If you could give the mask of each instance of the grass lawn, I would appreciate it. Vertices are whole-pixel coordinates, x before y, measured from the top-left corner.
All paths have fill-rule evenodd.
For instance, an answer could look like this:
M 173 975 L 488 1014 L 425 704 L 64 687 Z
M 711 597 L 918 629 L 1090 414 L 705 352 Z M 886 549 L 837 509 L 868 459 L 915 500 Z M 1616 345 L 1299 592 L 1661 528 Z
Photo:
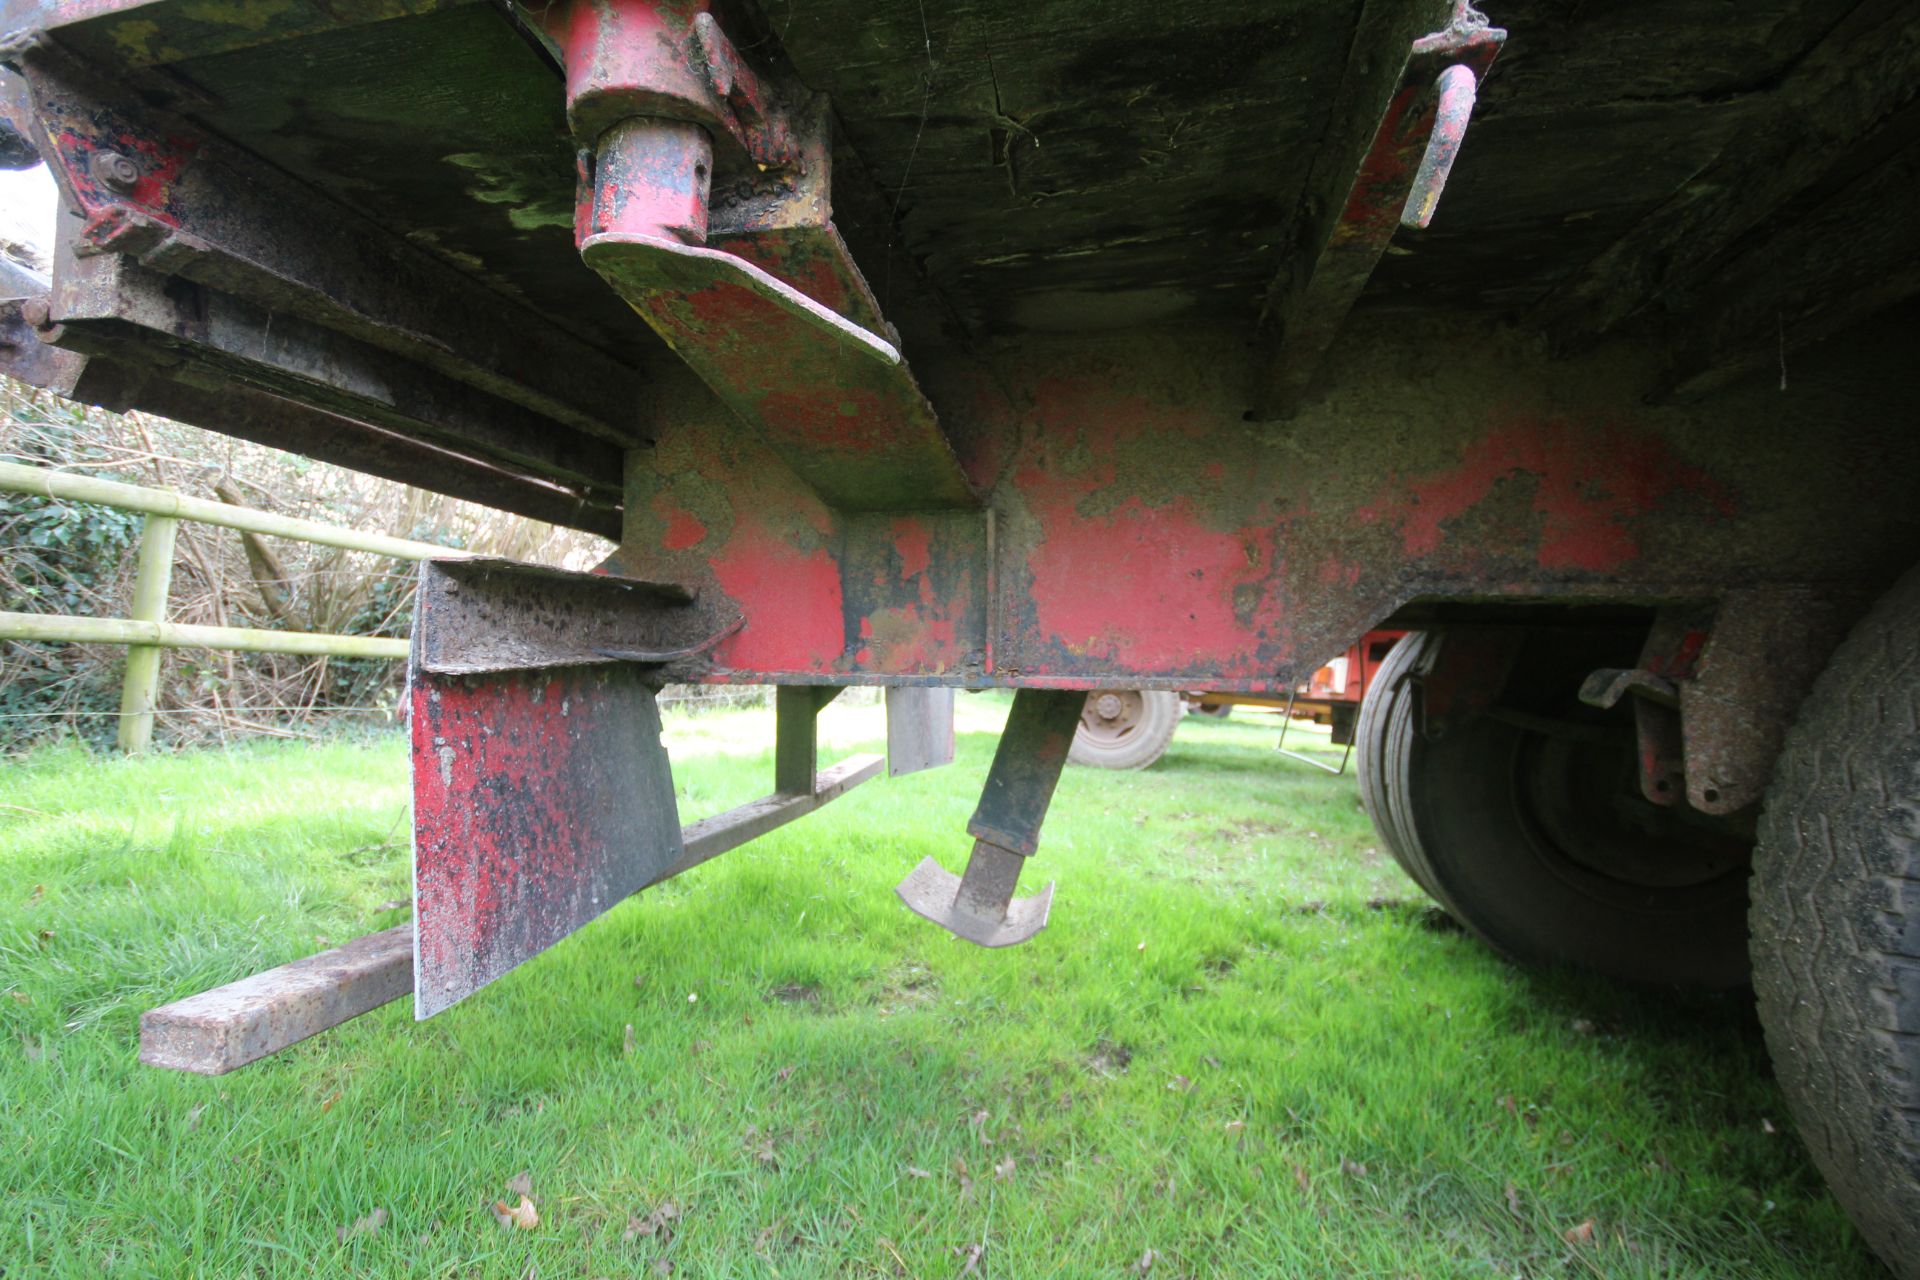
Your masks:
M 990 953 L 952 940 L 896 903 L 891 886 L 928 853 L 960 869 L 968 818 L 1006 701 L 963 697 L 956 766 L 861 788 L 819 813 L 631 901 L 465 1003 L 422 1025 L 404 1000 L 234 1075 L 206 1080 L 137 1066 L 139 1011 L 403 919 L 408 887 L 405 754 L 398 736 L 125 760 L 50 749 L 0 767 L 0 1276 L 50 1276 L 961 1276 L 1525 1276 L 1867 1277 L 1880 1274 L 1794 1141 L 1745 1002 L 1624 992 L 1572 977 L 1522 974 L 1443 925 L 1376 845 L 1351 782 L 1276 757 L 1271 720 L 1188 721 L 1169 756 L 1145 774 L 1068 771 L 1029 879 L 1058 878 L 1052 925 L 1024 948 Z M 668 721 L 685 820 L 769 790 L 771 711 L 727 711 Z M 833 706 L 821 717 L 828 757 L 880 747 L 880 709 Z M 524 1170 L 540 1220 L 533 1230 L 502 1228 L 488 1209 Z

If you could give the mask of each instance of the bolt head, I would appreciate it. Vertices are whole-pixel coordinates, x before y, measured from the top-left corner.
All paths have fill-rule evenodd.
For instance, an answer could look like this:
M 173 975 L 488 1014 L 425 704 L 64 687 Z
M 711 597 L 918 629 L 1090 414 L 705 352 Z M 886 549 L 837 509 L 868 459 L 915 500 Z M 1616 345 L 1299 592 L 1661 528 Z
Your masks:
M 89 172 L 99 184 L 117 193 L 124 194 L 130 193 L 141 177 L 139 167 L 128 157 L 118 152 L 104 151 L 94 153 L 89 162 Z

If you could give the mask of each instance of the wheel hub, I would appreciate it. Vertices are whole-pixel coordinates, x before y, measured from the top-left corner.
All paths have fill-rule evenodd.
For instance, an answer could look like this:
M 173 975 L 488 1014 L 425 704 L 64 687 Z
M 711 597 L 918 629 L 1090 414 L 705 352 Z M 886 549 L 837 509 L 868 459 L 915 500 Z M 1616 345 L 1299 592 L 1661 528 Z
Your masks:
M 1632 746 L 1628 740 L 1578 740 L 1530 735 L 1520 748 L 1521 787 L 1517 793 L 1540 843 L 1583 870 L 1627 885 L 1657 888 L 1679 888 L 1713 881 L 1745 864 L 1748 852 L 1741 841 L 1683 820 L 1685 816 L 1647 803 L 1641 798 Z
M 1144 700 L 1138 691 L 1098 691 L 1088 697 L 1082 716 L 1083 731 L 1103 741 L 1112 741 L 1125 736 L 1140 724 L 1144 715 Z

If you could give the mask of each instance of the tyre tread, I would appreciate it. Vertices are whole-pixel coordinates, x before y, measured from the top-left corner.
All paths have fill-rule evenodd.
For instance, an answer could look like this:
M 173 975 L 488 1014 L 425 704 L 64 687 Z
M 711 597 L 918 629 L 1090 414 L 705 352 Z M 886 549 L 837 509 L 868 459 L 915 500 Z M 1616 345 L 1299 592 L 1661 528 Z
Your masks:
M 1813 687 L 1780 757 L 1761 819 L 1751 907 L 1755 988 L 1777 1076 L 1812 1156 L 1861 1230 L 1903 1280 L 1920 1280 L 1920 953 L 1920 832 L 1914 818 L 1920 787 L 1920 571 L 1898 583 L 1859 624 Z

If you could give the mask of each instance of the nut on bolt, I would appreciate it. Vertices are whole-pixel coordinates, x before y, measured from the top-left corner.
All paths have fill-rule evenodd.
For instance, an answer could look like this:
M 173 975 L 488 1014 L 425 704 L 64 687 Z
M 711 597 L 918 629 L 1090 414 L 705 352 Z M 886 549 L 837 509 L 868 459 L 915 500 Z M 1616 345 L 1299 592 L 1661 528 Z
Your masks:
M 101 151 L 93 154 L 89 161 L 89 172 L 96 182 L 107 189 L 120 194 L 129 194 L 137 184 L 141 176 L 139 168 L 131 159 L 121 153 L 110 151 Z

